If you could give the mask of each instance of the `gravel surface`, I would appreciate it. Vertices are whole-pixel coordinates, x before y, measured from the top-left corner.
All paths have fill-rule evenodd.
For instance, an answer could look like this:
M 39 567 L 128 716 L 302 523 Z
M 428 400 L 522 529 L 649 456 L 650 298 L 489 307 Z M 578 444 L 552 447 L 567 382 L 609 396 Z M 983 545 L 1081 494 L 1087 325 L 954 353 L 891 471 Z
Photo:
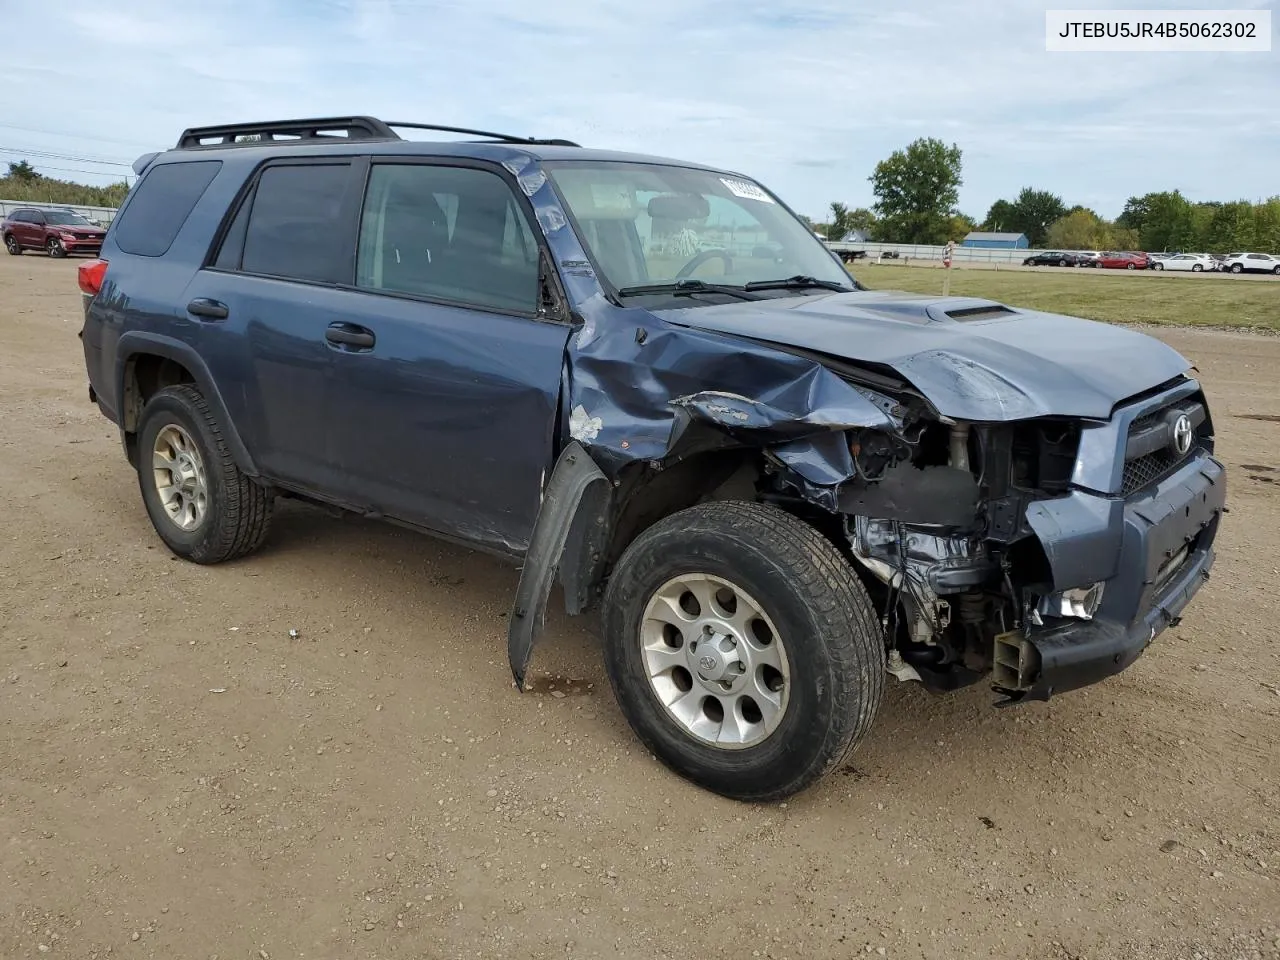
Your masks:
M 589 625 L 552 616 L 530 694 L 513 690 L 505 658 L 505 621 L 517 574 L 491 559 L 394 528 L 286 504 L 262 553 L 225 567 L 201 568 L 172 559 L 152 533 L 114 429 L 87 401 L 74 261 L 0 257 L 0 725 L 0 957 L 275 958 L 825 957 L 1280 958 L 1280 647 L 1276 640 L 1280 559 L 1280 340 L 1177 330 L 1161 334 L 1199 365 L 1208 386 L 1231 479 L 1230 507 L 1215 574 L 1183 621 L 1124 675 L 1053 701 L 997 711 L 982 686 L 939 699 L 895 681 L 871 736 L 844 770 L 788 804 L 745 807 L 682 782 L 639 748 L 612 701 Z

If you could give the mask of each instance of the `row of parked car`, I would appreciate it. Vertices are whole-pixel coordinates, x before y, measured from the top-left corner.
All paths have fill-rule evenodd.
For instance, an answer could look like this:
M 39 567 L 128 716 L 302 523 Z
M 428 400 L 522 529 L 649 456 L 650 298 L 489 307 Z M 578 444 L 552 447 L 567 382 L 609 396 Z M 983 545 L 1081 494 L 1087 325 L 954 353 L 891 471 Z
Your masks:
M 1085 267 L 1136 270 L 1163 270 L 1193 272 L 1267 273 L 1280 274 L 1280 257 L 1262 253 L 1239 253 L 1221 254 L 1072 251 L 1044 251 L 1023 259 L 1023 266 Z

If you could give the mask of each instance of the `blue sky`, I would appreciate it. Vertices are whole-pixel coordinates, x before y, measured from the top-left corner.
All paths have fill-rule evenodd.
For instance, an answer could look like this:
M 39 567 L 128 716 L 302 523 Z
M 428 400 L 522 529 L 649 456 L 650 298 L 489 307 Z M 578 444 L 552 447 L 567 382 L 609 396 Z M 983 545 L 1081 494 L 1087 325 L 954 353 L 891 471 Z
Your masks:
M 832 199 L 858 207 L 873 202 L 868 177 L 877 161 L 921 135 L 957 143 L 965 154 L 960 209 L 980 219 L 992 201 L 1030 184 L 1114 217 L 1130 194 L 1177 187 L 1193 199 L 1255 199 L 1280 193 L 1280 52 L 1245 54 L 1049 54 L 1044 51 L 1044 9 L 1109 7 L 1108 3 L 1008 0 L 909 0 L 871 3 L 848 0 L 524 0 L 109 0 L 95 3 L 0 0 L 6 42 L 0 60 L 0 147 L 60 155 L 29 158 L 52 176 L 104 183 L 126 170 L 85 160 L 131 160 L 139 153 L 171 145 L 185 125 L 356 113 L 574 139 L 589 145 L 675 156 L 750 173 L 801 211 L 819 217 Z M 1276 25 L 1278 0 L 1232 0 L 1230 8 L 1270 8 Z M 1131 2 L 1109 5 L 1208 8 L 1212 3 Z

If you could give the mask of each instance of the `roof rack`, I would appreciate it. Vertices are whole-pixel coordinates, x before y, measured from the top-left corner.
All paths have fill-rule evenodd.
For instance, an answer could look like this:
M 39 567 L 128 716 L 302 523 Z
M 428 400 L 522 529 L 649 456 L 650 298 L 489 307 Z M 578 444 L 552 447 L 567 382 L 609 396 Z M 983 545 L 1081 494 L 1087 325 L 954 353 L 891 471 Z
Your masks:
M 534 145 L 557 145 L 575 147 L 580 145 L 565 139 L 538 139 L 457 127 L 407 122 L 387 122 L 367 116 L 337 118 L 299 119 L 270 122 L 256 122 L 187 128 L 180 137 L 177 146 L 181 149 L 234 145 L 259 146 L 265 143 L 282 142 L 349 140 L 396 140 L 403 139 L 391 128 L 398 127 L 463 134 L 501 142 Z
M 539 139 L 465 128 L 408 122 L 400 122 L 388 121 L 385 126 L 456 133 L 482 137 L 502 142 L 527 144 L 532 145 L 556 145 L 574 147 L 579 147 L 580 144 L 564 139 Z
M 300 119 L 271 122 L 257 122 L 190 128 L 184 131 L 178 142 L 179 149 L 207 146 L 233 144 L 243 142 L 247 145 L 255 145 L 264 141 L 330 140 L 337 139 L 362 140 L 400 139 L 386 123 L 371 117 L 346 117 L 342 118 Z M 253 137 L 251 141 L 240 141 L 245 137 Z

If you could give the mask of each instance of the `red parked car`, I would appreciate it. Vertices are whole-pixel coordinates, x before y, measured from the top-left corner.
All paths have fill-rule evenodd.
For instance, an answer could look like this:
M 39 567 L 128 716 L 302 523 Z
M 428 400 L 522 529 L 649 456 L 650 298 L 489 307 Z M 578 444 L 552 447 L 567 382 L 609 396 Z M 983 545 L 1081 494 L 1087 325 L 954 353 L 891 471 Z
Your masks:
M 31 208 L 19 208 L 10 212 L 0 224 L 0 233 L 9 254 L 16 256 L 27 250 L 44 250 L 51 257 L 64 257 L 70 253 L 96 254 L 100 252 L 106 231 L 83 217 L 68 210 L 54 210 Z
M 1099 257 L 1096 263 L 1098 267 L 1115 269 L 1142 270 L 1148 269 L 1150 262 L 1147 254 L 1131 252 L 1105 252 Z

